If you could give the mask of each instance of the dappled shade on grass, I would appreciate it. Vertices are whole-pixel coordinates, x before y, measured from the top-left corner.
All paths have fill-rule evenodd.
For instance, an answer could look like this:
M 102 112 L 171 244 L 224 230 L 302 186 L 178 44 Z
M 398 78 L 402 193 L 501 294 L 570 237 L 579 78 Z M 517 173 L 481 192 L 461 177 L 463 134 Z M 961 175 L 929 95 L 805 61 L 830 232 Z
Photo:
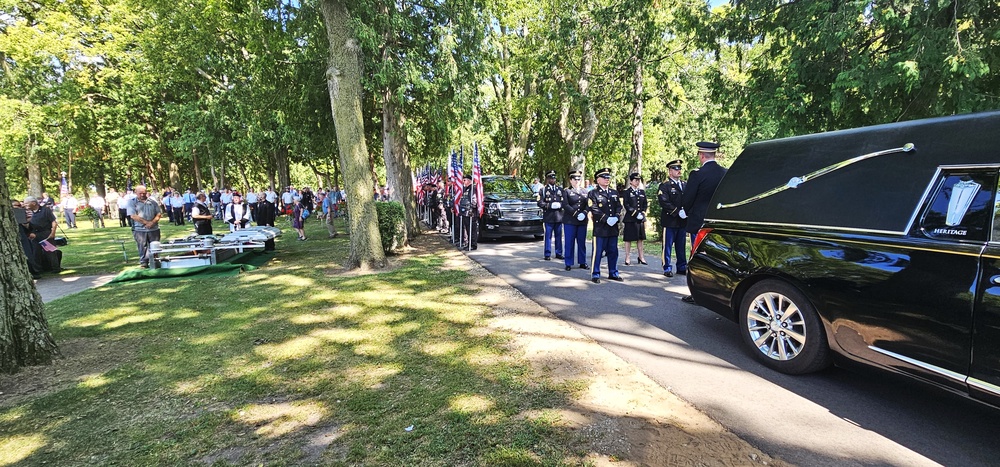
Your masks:
M 57 339 L 92 339 L 104 343 L 127 342 L 125 355 L 109 355 L 118 361 L 108 369 L 0 406 L 0 439 L 44 439 L 22 458 L 25 463 L 72 464 L 174 465 L 183 463 L 266 464 L 447 465 L 489 463 L 527 458 L 541 464 L 558 464 L 576 455 L 566 433 L 554 423 L 517 416 L 527 411 L 544 411 L 565 402 L 572 389 L 532 381 L 527 366 L 508 353 L 506 336 L 483 331 L 485 308 L 474 304 L 466 273 L 442 268 L 442 260 L 430 254 L 410 259 L 391 272 L 357 276 L 324 274 L 345 257 L 346 241 L 339 239 L 327 242 L 280 242 L 275 262 L 237 277 L 115 284 L 52 302 L 48 310 Z M 0 465 L 18 460 L 0 453 Z

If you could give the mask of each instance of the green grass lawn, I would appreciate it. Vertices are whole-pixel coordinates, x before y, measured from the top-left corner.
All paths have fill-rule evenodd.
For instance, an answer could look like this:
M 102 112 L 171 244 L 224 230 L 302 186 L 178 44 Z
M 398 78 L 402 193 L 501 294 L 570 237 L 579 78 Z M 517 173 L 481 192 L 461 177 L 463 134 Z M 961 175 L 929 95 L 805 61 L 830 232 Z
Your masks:
M 392 271 L 368 275 L 342 274 L 349 238 L 326 239 L 324 226 L 314 221 L 307 225 L 309 240 L 301 243 L 287 225 L 274 260 L 261 268 L 228 279 L 179 279 L 110 285 L 53 301 L 45 306 L 50 325 L 69 362 L 80 362 L 80 367 L 35 368 L 0 379 L 0 392 L 28 377 L 49 381 L 30 394 L 0 401 L 0 465 L 395 465 L 577 465 L 586 453 L 574 451 L 574 435 L 560 427 L 552 410 L 564 406 L 574 393 L 573 384 L 556 385 L 532 379 L 527 364 L 509 353 L 509 336 L 485 330 L 486 308 L 477 304 L 466 272 L 442 268 L 443 260 L 432 252 L 415 253 Z M 64 262 L 68 274 L 114 273 L 137 264 L 127 228 L 90 229 L 84 220 L 71 232 Z M 191 228 L 164 226 L 164 239 L 186 235 Z M 127 265 L 113 236 L 126 237 Z

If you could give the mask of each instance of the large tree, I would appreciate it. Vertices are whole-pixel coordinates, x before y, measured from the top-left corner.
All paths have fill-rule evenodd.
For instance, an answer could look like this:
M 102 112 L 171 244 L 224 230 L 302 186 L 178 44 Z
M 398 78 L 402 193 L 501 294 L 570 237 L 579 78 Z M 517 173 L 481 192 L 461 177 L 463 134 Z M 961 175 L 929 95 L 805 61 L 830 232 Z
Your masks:
M 347 262 L 348 268 L 383 268 L 387 264 L 381 245 L 381 240 L 373 198 L 374 184 L 369 176 L 370 170 L 368 152 L 364 134 L 364 120 L 362 112 L 362 98 L 360 45 L 351 26 L 351 20 L 344 0 L 321 0 L 321 9 L 327 32 L 330 51 L 327 73 L 328 85 L 347 197 L 350 229 L 350 252 Z
M 6 201 L 11 198 L 6 182 L 6 166 L 0 159 L 0 204 L 0 373 L 12 373 L 25 366 L 47 364 L 58 354 L 58 349 L 48 327 L 42 300 L 30 276 L 25 256 L 20 244 L 18 227 L 15 222 L 11 204 Z

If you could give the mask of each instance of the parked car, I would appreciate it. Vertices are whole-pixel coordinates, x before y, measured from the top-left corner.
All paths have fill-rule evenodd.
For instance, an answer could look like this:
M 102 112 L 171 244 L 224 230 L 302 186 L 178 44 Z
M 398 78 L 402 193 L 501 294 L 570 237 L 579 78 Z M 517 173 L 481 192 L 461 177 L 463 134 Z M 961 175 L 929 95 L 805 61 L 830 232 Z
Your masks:
M 758 361 L 782 373 L 797 374 L 819 370 L 833 363 L 859 363 L 903 374 L 994 405 L 1000 405 L 1000 204 L 998 197 L 1000 111 L 891 124 L 755 143 L 747 146 L 719 185 L 702 229 L 697 233 L 687 279 L 694 301 L 738 323 L 742 341 Z
M 483 175 L 483 181 L 485 208 L 480 223 L 479 232 L 481 240 L 487 238 L 498 238 L 506 236 L 525 236 L 532 235 L 539 237 L 544 235 L 544 226 L 540 208 L 537 205 L 535 195 L 530 186 L 522 180 L 513 176 L 503 175 Z

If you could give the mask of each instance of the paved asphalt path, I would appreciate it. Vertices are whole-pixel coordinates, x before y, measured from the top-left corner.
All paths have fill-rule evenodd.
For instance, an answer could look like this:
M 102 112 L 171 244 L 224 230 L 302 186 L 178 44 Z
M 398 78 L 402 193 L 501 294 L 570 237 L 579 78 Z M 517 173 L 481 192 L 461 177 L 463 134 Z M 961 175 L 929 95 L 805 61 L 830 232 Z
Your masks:
M 756 363 L 740 346 L 736 325 L 701 307 L 683 303 L 680 299 L 687 291 L 684 275 L 669 279 L 662 276 L 657 244 L 646 258 L 649 266 L 619 264 L 625 282 L 590 283 L 590 270 L 565 271 L 562 260 L 543 261 L 541 240 L 504 240 L 500 242 L 483 242 L 469 256 L 546 308 L 633 365 L 746 440 L 771 455 L 803 466 L 888 465 L 912 466 L 923 465 L 971 466 L 1000 464 L 1000 411 L 947 393 L 892 376 L 834 368 L 812 375 L 793 377 L 773 372 Z

